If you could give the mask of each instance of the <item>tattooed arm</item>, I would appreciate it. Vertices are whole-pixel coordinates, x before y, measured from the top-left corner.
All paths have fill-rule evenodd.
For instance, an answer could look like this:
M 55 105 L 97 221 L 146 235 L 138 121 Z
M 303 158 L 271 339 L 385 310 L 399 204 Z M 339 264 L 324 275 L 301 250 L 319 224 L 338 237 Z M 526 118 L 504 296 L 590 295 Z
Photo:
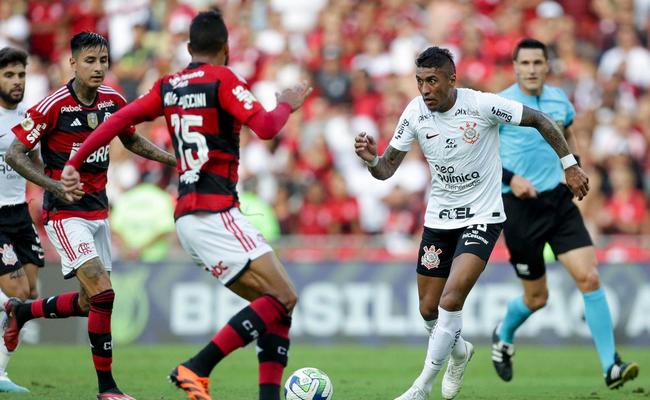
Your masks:
M 83 191 L 78 189 L 67 193 L 60 182 L 52 179 L 44 174 L 42 167 L 27 156 L 30 150 L 19 140 L 15 139 L 10 146 L 6 154 L 6 161 L 15 171 L 26 179 L 34 183 L 52 193 L 58 198 L 67 202 L 78 201 L 83 195 Z
M 520 124 L 520 126 L 526 126 L 536 128 L 553 149 L 560 158 L 561 158 L 570 154 L 569 146 L 564 136 L 563 130 L 546 114 L 534 109 L 524 106 Z
M 570 150 L 561 128 L 547 115 L 534 109 L 524 106 L 520 123 L 520 126 L 526 126 L 536 128 L 553 149 L 560 158 L 570 155 Z M 580 200 L 586 195 L 589 189 L 587 174 L 576 164 L 564 169 L 567 185 L 575 196 Z
M 125 147 L 132 152 L 150 160 L 154 160 L 172 167 L 176 167 L 176 159 L 174 156 L 155 145 L 145 138 L 137 134 L 121 134 L 119 137 Z
M 392 176 L 400 165 L 407 152 L 400 151 L 390 146 L 389 146 L 381 157 L 377 157 L 377 147 L 374 139 L 363 132 L 355 137 L 355 151 L 358 156 L 368 164 L 368 168 L 374 178 L 381 180 L 385 180 Z

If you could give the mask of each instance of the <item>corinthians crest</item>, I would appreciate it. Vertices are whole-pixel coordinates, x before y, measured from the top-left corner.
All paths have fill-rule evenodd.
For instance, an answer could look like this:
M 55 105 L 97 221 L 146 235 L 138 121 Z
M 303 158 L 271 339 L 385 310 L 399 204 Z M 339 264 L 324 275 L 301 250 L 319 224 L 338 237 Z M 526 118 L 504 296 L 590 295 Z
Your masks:
M 2 248 L 0 248 L 0 253 L 2 256 L 2 263 L 7 266 L 11 266 L 15 265 L 18 261 L 17 256 L 11 244 L 4 244 Z
M 441 249 L 436 249 L 434 245 L 428 246 L 430 247 L 425 246 L 423 247 L 424 253 L 421 259 L 421 263 L 425 268 L 430 269 L 437 268 L 440 264 L 439 254 L 443 253 Z
M 475 122 L 465 122 L 465 124 L 459 128 L 463 133 L 463 141 L 469 144 L 474 144 L 478 140 L 480 136 L 479 132 L 475 129 L 478 123 Z
M 95 113 L 88 113 L 87 116 L 87 121 L 88 125 L 91 129 L 95 129 L 98 125 L 98 115 Z

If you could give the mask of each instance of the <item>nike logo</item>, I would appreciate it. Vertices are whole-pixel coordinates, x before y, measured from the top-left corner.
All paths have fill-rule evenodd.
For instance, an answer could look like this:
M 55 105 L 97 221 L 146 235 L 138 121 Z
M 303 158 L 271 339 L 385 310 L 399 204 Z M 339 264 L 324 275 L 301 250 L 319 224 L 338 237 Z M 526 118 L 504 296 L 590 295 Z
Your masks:
M 439 134 L 434 134 L 432 135 L 426 134 L 426 139 L 431 139 L 437 136 L 439 136 Z
M 471 242 L 467 240 L 465 241 L 465 245 L 481 244 L 479 243 L 481 242 L 475 242 L 473 241 Z

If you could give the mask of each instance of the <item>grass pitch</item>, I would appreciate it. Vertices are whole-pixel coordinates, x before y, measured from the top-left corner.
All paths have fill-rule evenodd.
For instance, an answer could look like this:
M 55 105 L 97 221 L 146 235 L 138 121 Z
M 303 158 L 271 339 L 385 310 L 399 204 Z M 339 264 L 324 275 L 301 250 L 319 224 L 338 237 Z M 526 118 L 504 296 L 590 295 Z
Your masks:
M 650 348 L 619 347 L 624 359 L 637 361 L 641 366 L 640 376 L 619 390 L 609 391 L 604 384 L 595 351 L 590 347 L 552 347 L 518 346 L 514 364 L 514 377 L 511 383 L 501 382 L 492 368 L 489 345 L 477 345 L 475 355 L 466 372 L 464 388 L 456 399 L 533 400 L 537 399 L 586 400 L 610 399 L 625 400 L 650 400 Z M 291 350 L 289 364 L 284 377 L 297 368 L 309 366 L 321 368 L 333 379 L 335 400 L 391 400 L 407 389 L 420 370 L 425 351 L 424 347 L 397 346 L 381 347 L 343 346 L 318 346 L 294 345 Z M 59 346 L 25 345 L 16 352 L 9 366 L 10 375 L 15 382 L 31 389 L 31 394 L 12 394 L 0 393 L 0 399 L 57 400 L 95 399 L 96 390 L 95 375 L 91 362 L 89 349 L 81 346 Z M 114 364 L 115 377 L 121 388 L 139 400 L 161 400 L 184 399 L 183 393 L 167 382 L 166 376 L 173 367 L 193 354 L 200 346 L 174 345 L 148 346 L 120 346 L 114 350 Z M 254 349 L 249 347 L 235 353 L 216 368 L 212 375 L 212 396 L 220 400 L 257 400 L 257 363 Z M 440 383 L 442 376 L 438 376 L 431 399 L 440 399 Z

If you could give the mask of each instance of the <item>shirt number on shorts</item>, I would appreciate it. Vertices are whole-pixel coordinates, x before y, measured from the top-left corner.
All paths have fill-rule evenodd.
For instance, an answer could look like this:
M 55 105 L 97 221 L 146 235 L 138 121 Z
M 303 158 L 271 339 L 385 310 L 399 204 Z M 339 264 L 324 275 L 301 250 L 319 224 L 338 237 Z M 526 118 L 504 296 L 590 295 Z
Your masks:
M 178 152 L 181 163 L 181 171 L 199 169 L 208 159 L 208 148 L 206 140 L 204 136 L 198 132 L 192 130 L 189 128 L 203 125 L 203 117 L 196 115 L 187 115 L 171 114 L 170 121 L 174 129 L 174 133 L 178 143 Z M 196 158 L 193 154 L 193 150 L 188 144 L 193 144 L 197 146 L 196 154 Z

